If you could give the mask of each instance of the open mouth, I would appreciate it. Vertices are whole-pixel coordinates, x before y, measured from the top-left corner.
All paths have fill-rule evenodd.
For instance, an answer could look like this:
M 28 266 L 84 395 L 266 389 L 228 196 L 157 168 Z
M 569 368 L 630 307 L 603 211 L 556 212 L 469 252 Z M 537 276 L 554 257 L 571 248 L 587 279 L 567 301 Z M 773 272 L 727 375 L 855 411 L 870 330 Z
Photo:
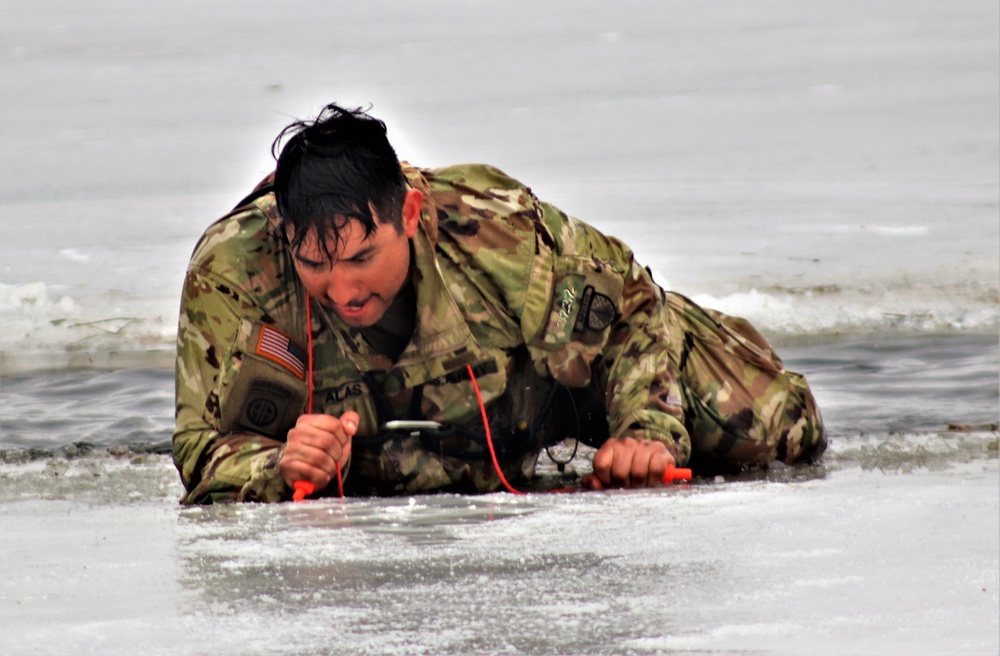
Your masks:
M 371 299 L 371 296 L 361 301 L 353 301 L 338 307 L 340 313 L 344 316 L 354 317 L 363 313 L 367 307 Z

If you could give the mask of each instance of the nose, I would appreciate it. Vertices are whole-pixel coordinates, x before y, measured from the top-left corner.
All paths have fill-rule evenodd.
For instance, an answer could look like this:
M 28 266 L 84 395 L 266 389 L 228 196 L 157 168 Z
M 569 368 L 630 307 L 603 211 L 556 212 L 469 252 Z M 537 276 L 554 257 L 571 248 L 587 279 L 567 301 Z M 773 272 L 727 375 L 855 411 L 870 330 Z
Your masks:
M 357 278 L 351 275 L 348 271 L 341 267 L 334 267 L 327 281 L 326 296 L 334 305 L 341 306 L 347 305 L 353 301 L 363 300 L 364 296 L 363 290 Z

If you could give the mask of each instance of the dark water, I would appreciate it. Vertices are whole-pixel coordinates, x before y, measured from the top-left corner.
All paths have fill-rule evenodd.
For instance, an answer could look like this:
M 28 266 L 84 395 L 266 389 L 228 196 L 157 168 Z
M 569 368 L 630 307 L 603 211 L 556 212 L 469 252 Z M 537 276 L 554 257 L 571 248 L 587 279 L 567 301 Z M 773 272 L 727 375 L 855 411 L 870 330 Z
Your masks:
M 779 348 L 787 367 L 804 373 L 812 385 L 832 439 L 848 442 L 862 436 L 946 430 L 949 425 L 982 426 L 1000 421 L 1000 348 L 995 335 L 887 336 L 833 339 L 822 343 Z M 124 369 L 110 371 L 80 370 L 4 379 L 0 388 L 0 448 L 9 458 L 57 453 L 70 454 L 93 449 L 169 452 L 173 419 L 173 371 L 161 369 Z
M 973 425 L 993 424 L 1000 420 L 1000 350 L 997 337 L 989 335 L 875 336 L 848 339 L 814 346 L 780 349 L 787 367 L 806 373 L 832 435 L 845 438 L 858 433 L 895 433 L 945 429 L 950 424 Z
M 158 369 L 126 369 L 110 371 L 81 370 L 2 380 L 0 388 L 0 424 L 2 428 L 0 447 L 19 451 L 30 450 L 40 454 L 56 451 L 73 452 L 80 449 L 125 447 L 138 451 L 168 451 L 173 422 L 173 371 Z

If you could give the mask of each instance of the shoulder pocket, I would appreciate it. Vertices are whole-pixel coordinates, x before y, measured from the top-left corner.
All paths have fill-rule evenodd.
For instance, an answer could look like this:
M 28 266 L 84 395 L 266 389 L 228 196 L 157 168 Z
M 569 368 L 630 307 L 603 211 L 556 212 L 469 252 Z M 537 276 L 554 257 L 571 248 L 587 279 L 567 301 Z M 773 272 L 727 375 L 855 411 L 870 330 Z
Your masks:
M 554 378 L 567 386 L 578 387 L 587 385 L 590 380 L 590 365 L 606 346 L 612 325 L 619 316 L 624 279 L 623 273 L 615 263 L 594 258 L 559 256 L 554 259 L 553 286 L 547 321 L 543 329 L 527 344 L 537 365 L 543 365 Z
M 224 361 L 219 397 L 223 432 L 248 431 L 282 440 L 304 410 L 307 393 L 305 351 L 291 336 L 272 326 L 242 318 L 235 341 Z

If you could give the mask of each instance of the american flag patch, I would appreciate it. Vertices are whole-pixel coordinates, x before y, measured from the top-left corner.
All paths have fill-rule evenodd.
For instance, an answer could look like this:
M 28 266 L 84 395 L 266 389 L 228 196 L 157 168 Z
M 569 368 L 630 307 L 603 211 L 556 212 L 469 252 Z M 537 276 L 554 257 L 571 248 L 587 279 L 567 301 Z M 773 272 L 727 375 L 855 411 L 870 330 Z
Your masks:
M 302 348 L 289 337 L 278 329 L 266 325 L 262 326 L 256 349 L 257 354 L 278 363 L 291 371 L 301 379 L 304 379 L 306 354 Z

